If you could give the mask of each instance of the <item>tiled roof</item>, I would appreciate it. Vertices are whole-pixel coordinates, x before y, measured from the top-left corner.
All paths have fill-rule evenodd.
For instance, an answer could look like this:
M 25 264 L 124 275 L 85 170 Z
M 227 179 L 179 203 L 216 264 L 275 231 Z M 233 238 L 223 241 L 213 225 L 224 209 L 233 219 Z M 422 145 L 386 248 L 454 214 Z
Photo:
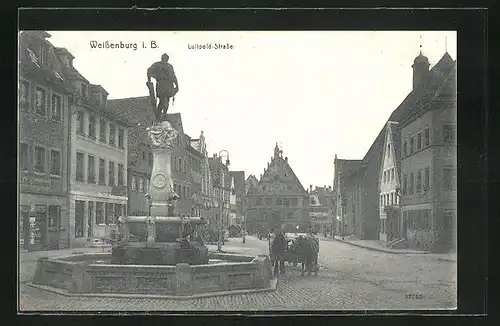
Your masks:
M 400 122 L 410 115 L 415 108 L 420 108 L 425 102 L 429 101 L 435 96 L 447 77 L 453 69 L 454 62 L 448 53 L 445 53 L 435 66 L 430 69 L 428 79 L 420 84 L 422 85 L 411 91 L 398 107 L 394 110 L 374 141 L 362 160 L 363 164 L 361 167 L 369 161 L 375 156 L 380 156 L 384 140 L 384 131 L 388 121 L 395 121 Z M 354 170 L 351 175 L 355 173 Z
M 43 31 L 30 31 L 28 32 L 22 32 L 19 38 L 19 59 L 21 67 L 21 74 L 25 76 L 29 74 L 43 82 L 49 82 L 64 91 L 70 92 L 74 89 L 70 84 L 66 83 L 65 76 L 63 72 L 62 66 L 55 52 L 52 44 L 47 40 L 45 38 L 51 35 Z M 45 65 L 41 63 L 37 49 L 39 49 L 39 44 L 44 44 L 46 47 L 46 60 Z
M 101 85 L 89 84 L 91 91 L 98 91 L 104 93 L 105 95 L 109 95 L 109 94 Z

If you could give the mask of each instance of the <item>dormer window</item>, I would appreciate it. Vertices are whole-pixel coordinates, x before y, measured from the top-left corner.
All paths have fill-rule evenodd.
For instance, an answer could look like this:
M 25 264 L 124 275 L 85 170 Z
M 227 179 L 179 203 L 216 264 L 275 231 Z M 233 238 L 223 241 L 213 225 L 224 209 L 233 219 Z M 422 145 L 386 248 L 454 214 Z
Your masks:
M 82 83 L 81 86 L 81 94 L 83 99 L 86 99 L 87 98 L 88 90 L 88 86 L 86 84 Z
M 390 157 L 390 155 L 391 147 L 389 142 L 387 145 L 387 157 L 391 158 Z

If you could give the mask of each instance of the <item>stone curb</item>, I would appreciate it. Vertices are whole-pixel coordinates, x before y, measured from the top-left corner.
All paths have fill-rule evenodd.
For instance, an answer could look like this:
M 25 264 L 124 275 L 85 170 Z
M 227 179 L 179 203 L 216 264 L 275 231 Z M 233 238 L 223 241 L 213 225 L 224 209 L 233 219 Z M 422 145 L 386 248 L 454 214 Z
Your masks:
M 388 253 L 393 254 L 397 254 L 416 255 L 420 255 L 433 254 L 431 253 L 426 251 L 418 252 L 400 251 L 396 251 L 384 250 L 385 249 L 371 247 L 358 244 L 347 241 L 346 240 L 334 239 L 336 241 L 348 244 L 354 246 L 366 249 L 375 251 Z M 443 258 L 437 257 L 436 259 L 439 261 L 453 262 L 457 261 L 453 259 Z
M 92 297 L 121 298 L 135 299 L 133 298 L 147 299 L 180 300 L 198 299 L 222 296 L 235 295 L 259 293 L 269 292 L 277 290 L 277 279 L 270 279 L 270 287 L 257 289 L 234 290 L 190 295 L 162 295 L 140 294 L 128 294 L 106 293 L 102 293 L 98 294 L 94 293 L 89 293 L 85 294 L 79 293 L 74 293 L 61 289 L 49 286 L 36 284 L 29 282 L 23 284 L 46 291 L 70 297 Z

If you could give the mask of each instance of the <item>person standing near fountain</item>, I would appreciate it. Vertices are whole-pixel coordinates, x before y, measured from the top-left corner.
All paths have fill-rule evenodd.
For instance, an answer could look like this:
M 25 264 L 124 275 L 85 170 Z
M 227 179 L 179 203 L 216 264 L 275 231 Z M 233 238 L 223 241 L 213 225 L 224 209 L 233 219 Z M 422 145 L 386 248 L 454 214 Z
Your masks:
M 170 98 L 174 97 L 177 93 L 179 89 L 177 78 L 172 65 L 168 63 L 169 57 L 166 53 L 161 56 L 161 61 L 153 63 L 147 70 L 147 80 L 146 84 L 149 90 L 151 100 L 155 117 L 155 122 L 159 123 L 165 120 L 169 105 Z M 152 76 L 156 81 L 156 95 L 155 97 L 153 85 L 151 81 Z M 156 97 L 158 97 L 159 101 L 158 105 L 156 105 Z

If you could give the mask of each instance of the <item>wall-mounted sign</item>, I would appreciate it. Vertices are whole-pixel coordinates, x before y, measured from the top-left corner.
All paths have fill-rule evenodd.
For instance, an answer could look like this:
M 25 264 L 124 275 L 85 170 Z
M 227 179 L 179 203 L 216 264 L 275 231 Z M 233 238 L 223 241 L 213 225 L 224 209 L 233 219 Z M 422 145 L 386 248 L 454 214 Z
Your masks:
M 46 175 L 31 173 L 22 172 L 21 176 L 20 177 L 20 185 L 22 189 L 25 188 L 33 188 L 39 190 L 47 190 L 51 188 L 51 181 L 50 176 Z

